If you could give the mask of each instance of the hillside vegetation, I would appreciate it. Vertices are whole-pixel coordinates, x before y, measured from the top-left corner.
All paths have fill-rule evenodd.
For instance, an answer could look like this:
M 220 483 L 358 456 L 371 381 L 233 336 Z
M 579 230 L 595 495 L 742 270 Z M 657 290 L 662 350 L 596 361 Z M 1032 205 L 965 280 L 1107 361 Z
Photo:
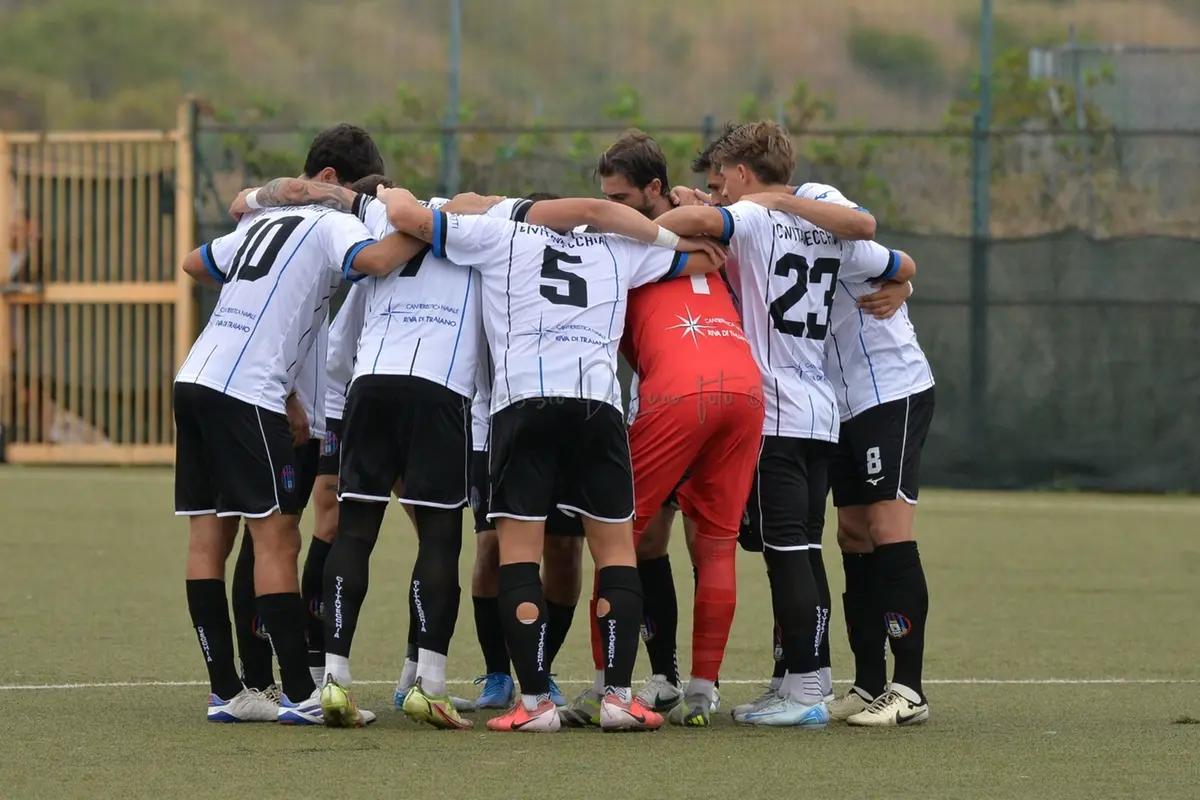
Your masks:
M 966 91 L 977 58 L 978 0 L 756 0 L 746 2 L 613 0 L 464 0 L 463 95 L 478 121 L 519 126 L 537 118 L 548 124 L 587 126 L 604 120 L 602 109 L 628 85 L 645 100 L 644 118 L 652 124 L 697 126 L 705 114 L 732 118 L 748 96 L 769 112 L 799 80 L 837 100 L 836 124 L 858 122 L 874 127 L 937 127 L 950 100 Z M 244 108 L 269 105 L 277 120 L 316 123 L 366 114 L 371 108 L 392 102 L 399 83 L 438 101 L 444 96 L 448 25 L 446 0 L 257 0 L 252 3 L 202 0 L 0 0 L 0 127 L 131 127 L 170 124 L 174 100 L 187 89 L 240 117 Z M 1158 45 L 1194 45 L 1200 38 L 1196 3 L 1183 0 L 1032 0 L 998 3 L 996 36 L 1002 48 L 1062 40 L 1073 23 L 1083 40 Z

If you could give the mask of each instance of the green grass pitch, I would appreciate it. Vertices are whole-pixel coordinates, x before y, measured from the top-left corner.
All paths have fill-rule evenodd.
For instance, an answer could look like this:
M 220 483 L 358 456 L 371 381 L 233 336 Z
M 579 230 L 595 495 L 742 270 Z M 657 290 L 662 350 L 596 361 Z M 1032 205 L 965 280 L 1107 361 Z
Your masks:
M 1200 713 L 1200 645 L 1195 633 L 1200 604 L 1200 499 L 926 492 L 922 497 L 917 526 L 932 596 L 926 671 L 933 721 L 911 730 L 762 731 L 736 727 L 725 713 L 711 730 L 667 729 L 654 734 L 610 736 L 587 730 L 527 737 L 421 728 L 391 710 L 391 687 L 403 656 L 406 622 L 405 590 L 416 541 L 401 510 L 391 509 L 372 565 L 371 586 L 353 657 L 360 704 L 380 713 L 379 724 L 362 731 L 214 725 L 204 722 L 205 674 L 187 615 L 182 587 L 187 523 L 173 517 L 170 471 L 5 467 L 0 476 L 0 798 L 382 798 L 677 798 L 988 798 L 1195 798 L 1200 750 Z M 769 665 L 769 599 L 761 560 L 739 553 L 739 607 L 723 673 L 723 709 L 756 695 Z M 452 677 L 466 681 L 482 671 L 468 602 L 473 539 L 467 535 L 462 562 L 464 601 L 450 661 Z M 591 675 L 584 602 L 556 668 L 569 694 Z M 834 589 L 834 671 L 839 680 L 852 677 L 840 609 L 841 565 L 833 546 L 825 555 Z M 673 549 L 681 598 L 681 667 L 688 669 L 691 582 L 681 536 Z M 475 686 L 456 685 L 455 691 L 474 697 Z M 643 651 L 636 678 L 647 672 Z

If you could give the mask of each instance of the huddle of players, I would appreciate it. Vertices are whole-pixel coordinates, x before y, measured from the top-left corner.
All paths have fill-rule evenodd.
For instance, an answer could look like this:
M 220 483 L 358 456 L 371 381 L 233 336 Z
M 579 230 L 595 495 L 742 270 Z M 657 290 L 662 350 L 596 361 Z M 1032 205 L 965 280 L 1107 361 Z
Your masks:
M 680 725 L 708 726 L 718 703 L 716 684 L 735 605 L 734 542 L 765 554 L 776 619 L 776 678 L 762 698 L 734 710 L 735 720 L 755 725 L 823 727 L 832 717 L 879 727 L 927 720 L 919 673 L 927 598 L 911 526 L 920 448 L 932 411 L 932 378 L 901 306 L 914 268 L 907 256 L 852 238 L 874 221 L 828 187 L 786 187 L 795 164 L 790 139 L 776 124 L 733 127 L 698 158 L 713 195 L 668 188 L 663 154 L 645 134 L 627 133 L 600 159 L 606 201 L 460 197 L 423 204 L 401 189 L 374 193 L 382 166 L 366 134 L 344 125 L 317 137 L 301 180 L 281 179 L 238 198 L 239 230 L 189 254 L 184 270 L 222 286 L 221 302 L 177 378 L 177 512 L 191 517 L 187 600 L 212 680 L 209 719 L 356 726 L 374 721 L 350 696 L 349 650 L 367 586 L 369 557 L 393 490 L 411 512 L 420 543 L 410 591 L 409 651 L 395 700 L 411 716 L 448 729 L 471 727 L 446 691 L 446 654 L 458 611 L 462 508 L 470 495 L 481 539 L 473 587 L 477 628 L 489 670 L 477 707 L 507 707 L 489 729 L 551 732 L 564 723 L 616 730 L 657 728 L 665 710 Z M 670 499 L 687 514 L 696 584 L 692 679 L 682 689 L 674 667 L 674 633 L 654 624 L 667 615 L 661 556 L 639 559 L 648 524 L 668 529 Z M 828 589 L 819 549 L 829 455 L 841 419 L 847 422 L 831 468 L 847 577 L 846 614 L 857 671 L 854 689 L 834 699 L 828 666 Z M 597 564 L 592 626 L 596 684 L 568 705 L 548 674 L 578 598 L 580 528 Z M 237 624 L 244 675 L 237 675 L 222 578 L 239 517 L 247 518 L 252 546 L 243 545 L 262 623 Z M 642 618 L 670 647 L 672 662 L 634 696 L 631 681 Z M 299 587 L 295 568 L 306 477 L 318 473 L 317 531 Z M 618 346 L 638 374 L 637 413 L 626 432 L 615 375 Z M 329 297 L 343 276 L 357 281 L 324 340 Z M 292 451 L 327 418 L 322 464 L 313 469 L 314 444 Z M 896 678 L 887 686 L 884 639 L 891 636 Z M 280 664 L 282 696 L 272 693 L 271 645 Z M 246 647 L 265 658 L 265 670 L 248 668 Z M 341 426 L 333 420 L 349 377 Z

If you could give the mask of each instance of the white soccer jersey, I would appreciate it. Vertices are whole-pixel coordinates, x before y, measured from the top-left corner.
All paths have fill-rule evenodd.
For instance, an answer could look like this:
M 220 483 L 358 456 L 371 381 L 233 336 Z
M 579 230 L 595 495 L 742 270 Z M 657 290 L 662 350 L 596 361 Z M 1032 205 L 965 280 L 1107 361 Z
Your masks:
M 488 441 L 490 430 L 490 418 L 491 390 L 494 373 L 494 368 L 486 338 L 481 328 L 480 335 L 480 356 L 477 362 L 475 393 L 471 409 L 472 417 L 472 443 L 474 451 L 483 451 L 488 449 Z
M 491 406 L 493 415 L 518 400 L 540 397 L 591 399 L 621 408 L 621 392 L 617 377 L 617 351 L 623 331 L 628 290 L 681 272 L 688 256 L 618 236 L 594 234 L 559 234 L 541 226 L 492 218 L 434 213 L 432 254 L 477 268 L 483 276 L 484 325 L 495 366 Z
M 802 219 L 744 201 L 719 209 L 726 221 L 722 240 L 729 242 L 735 264 L 727 270 L 732 287 L 739 300 L 745 332 L 763 376 L 766 411 L 764 435 L 837 442 L 839 418 L 836 398 L 824 371 L 824 343 L 830 324 L 830 312 L 839 279 L 850 281 L 876 280 L 893 276 L 899 265 L 898 255 L 872 242 L 844 241 Z
M 328 384 L 326 366 L 329 338 L 329 324 L 325 322 L 318 327 L 316 340 L 304 361 L 296 378 L 294 389 L 309 421 L 310 436 L 315 439 L 323 438 L 326 430 L 327 405 L 326 401 Z
M 367 285 L 365 281 L 359 281 L 352 285 L 342 305 L 329 328 L 329 340 L 326 370 L 325 412 L 328 418 L 341 420 L 344 415 L 347 390 L 353 377 L 355 358 L 365 317 L 367 294 Z
M 482 327 L 481 278 L 477 272 L 435 256 L 427 248 L 402 267 L 385 276 L 369 279 L 367 309 L 354 372 L 354 378 L 367 374 L 411 375 L 441 384 L 466 397 L 472 397 L 475 392 L 475 376 L 480 338 L 477 333 Z M 373 198 L 360 196 L 354 207 L 355 212 L 379 239 L 395 230 L 387 220 L 385 204 Z M 507 219 L 523 201 L 507 200 L 489 210 L 488 215 Z M 449 201 L 436 198 L 423 205 L 436 209 Z
M 889 320 L 879 320 L 858 310 L 856 299 L 877 290 L 871 283 L 839 280 L 831 311 L 830 333 L 826 341 L 826 371 L 838 402 L 840 418 L 844 421 L 872 407 L 907 397 L 933 387 L 934 380 L 930 366 L 919 344 L 904 304 Z M 865 211 L 862 207 L 846 198 L 835 188 L 828 185 L 808 183 L 797 188 L 795 195 Z
M 224 284 L 214 312 L 176 375 L 176 381 L 197 383 L 261 407 L 283 414 L 286 399 L 321 327 L 327 324 L 330 287 L 342 276 L 358 251 L 375 241 L 357 218 L 312 205 L 264 210 L 243 218 L 236 230 L 201 247 L 201 256 L 210 273 Z

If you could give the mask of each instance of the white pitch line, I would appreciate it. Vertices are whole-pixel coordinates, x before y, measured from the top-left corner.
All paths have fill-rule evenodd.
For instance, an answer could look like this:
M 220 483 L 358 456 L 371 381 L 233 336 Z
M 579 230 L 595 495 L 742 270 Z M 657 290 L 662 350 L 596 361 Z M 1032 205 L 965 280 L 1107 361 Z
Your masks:
M 1200 679 L 1143 679 L 1121 678 L 1097 679 L 981 679 L 968 678 L 924 680 L 924 684 L 939 685 L 1077 686 L 1100 685 L 1183 685 L 1200 684 Z M 208 686 L 206 681 L 143 681 L 133 682 L 66 683 L 54 684 L 0 684 L 0 691 L 54 691 L 99 689 Z M 758 685 L 767 683 L 767 679 L 721 679 L 723 685 Z M 366 680 L 354 682 L 360 685 L 395 685 L 393 680 Z M 557 680 L 561 685 L 583 685 L 592 683 L 591 679 Z M 467 685 L 475 683 L 474 679 L 451 679 L 446 682 L 452 685 Z M 850 684 L 852 680 L 838 680 L 838 684 Z

